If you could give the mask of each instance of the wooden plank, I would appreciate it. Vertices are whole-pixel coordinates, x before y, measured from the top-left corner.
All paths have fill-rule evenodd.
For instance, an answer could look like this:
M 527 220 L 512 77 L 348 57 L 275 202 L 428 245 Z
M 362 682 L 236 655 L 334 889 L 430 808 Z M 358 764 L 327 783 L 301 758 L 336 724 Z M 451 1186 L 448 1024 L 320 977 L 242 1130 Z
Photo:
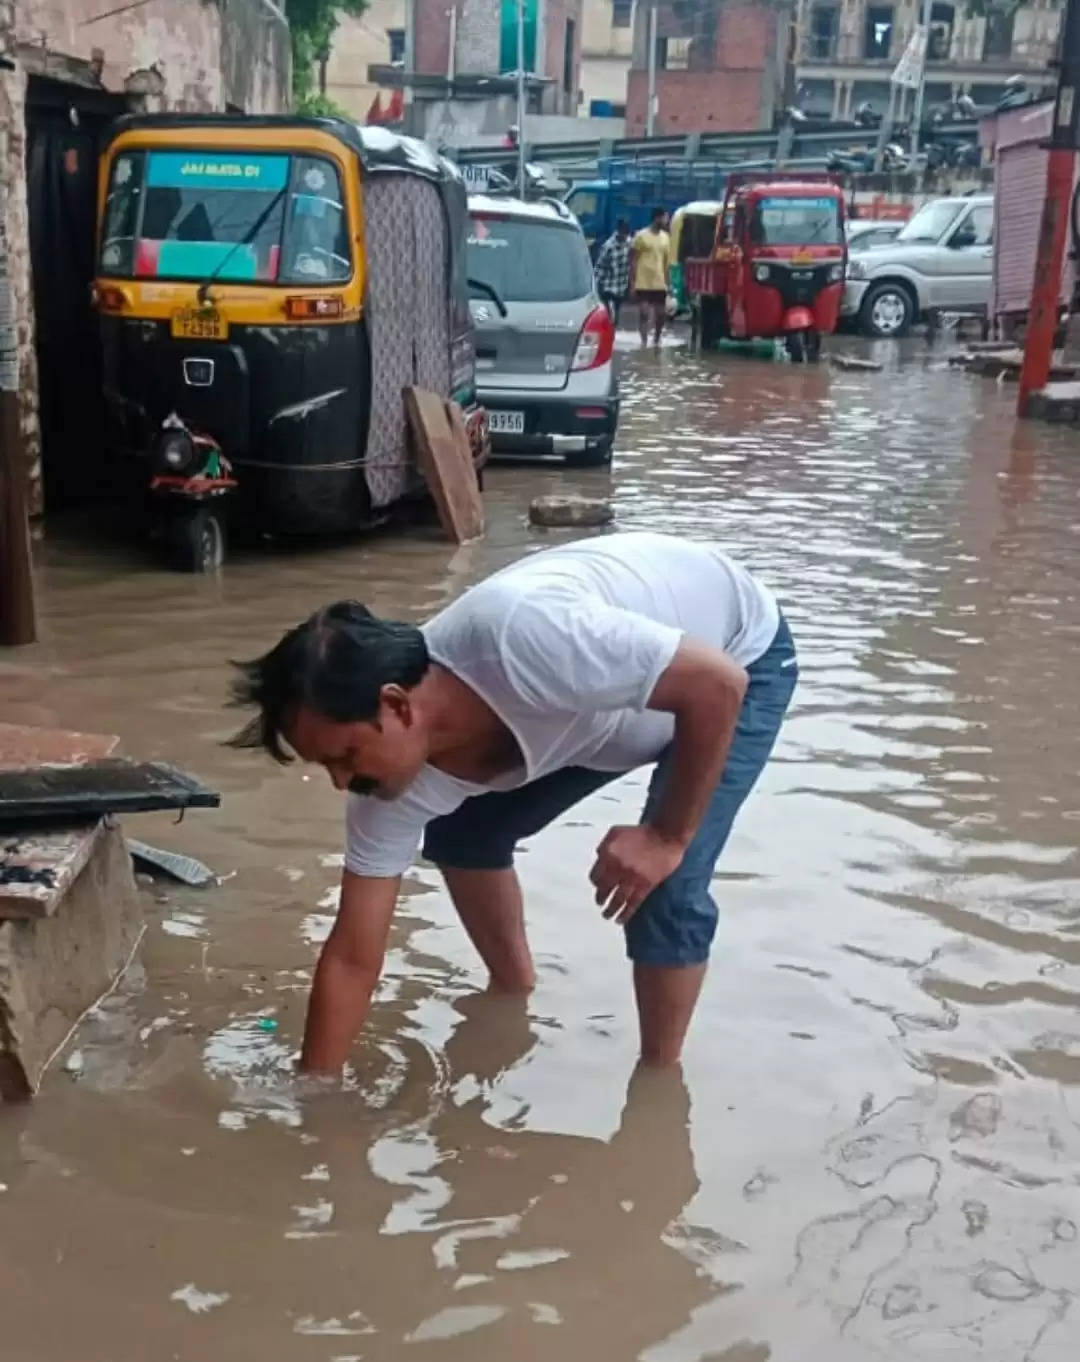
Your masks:
M 407 421 L 412 438 L 418 465 L 432 494 L 444 532 L 453 542 L 464 543 L 481 536 L 484 531 L 483 506 L 463 418 L 458 407 L 452 415 L 443 399 L 433 392 L 415 387 L 406 387 L 403 394 Z

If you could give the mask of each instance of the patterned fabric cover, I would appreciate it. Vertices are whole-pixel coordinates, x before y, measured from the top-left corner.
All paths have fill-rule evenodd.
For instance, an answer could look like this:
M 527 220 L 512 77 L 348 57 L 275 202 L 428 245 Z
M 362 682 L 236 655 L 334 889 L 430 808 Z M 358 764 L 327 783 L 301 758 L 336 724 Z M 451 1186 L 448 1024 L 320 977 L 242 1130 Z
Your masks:
M 364 177 L 365 242 L 367 263 L 366 312 L 371 352 L 371 411 L 366 458 L 366 478 L 373 510 L 388 505 L 414 487 L 419 479 L 407 447 L 402 388 L 414 384 L 450 396 L 450 352 L 447 224 L 437 186 L 413 175 L 382 173 Z

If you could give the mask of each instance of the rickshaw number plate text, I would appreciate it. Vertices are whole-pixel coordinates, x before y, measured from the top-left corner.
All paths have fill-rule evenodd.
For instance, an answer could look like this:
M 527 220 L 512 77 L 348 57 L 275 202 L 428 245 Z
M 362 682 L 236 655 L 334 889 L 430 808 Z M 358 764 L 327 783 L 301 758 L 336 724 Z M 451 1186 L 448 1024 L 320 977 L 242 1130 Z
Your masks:
M 228 335 L 228 322 L 217 309 L 197 308 L 186 308 L 173 313 L 171 320 L 171 333 L 174 338 L 206 340 L 226 340 Z

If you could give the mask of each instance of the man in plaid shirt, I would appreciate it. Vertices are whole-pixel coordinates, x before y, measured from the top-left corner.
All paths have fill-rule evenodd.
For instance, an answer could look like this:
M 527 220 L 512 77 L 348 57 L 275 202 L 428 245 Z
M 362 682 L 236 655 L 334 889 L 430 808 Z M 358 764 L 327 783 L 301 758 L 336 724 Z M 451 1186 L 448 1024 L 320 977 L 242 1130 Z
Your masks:
M 614 323 L 618 325 L 620 309 L 629 289 L 631 240 L 629 222 L 623 217 L 617 221 L 615 233 L 609 237 L 602 247 L 596 262 L 595 273 L 597 287 L 602 300 L 607 307 Z

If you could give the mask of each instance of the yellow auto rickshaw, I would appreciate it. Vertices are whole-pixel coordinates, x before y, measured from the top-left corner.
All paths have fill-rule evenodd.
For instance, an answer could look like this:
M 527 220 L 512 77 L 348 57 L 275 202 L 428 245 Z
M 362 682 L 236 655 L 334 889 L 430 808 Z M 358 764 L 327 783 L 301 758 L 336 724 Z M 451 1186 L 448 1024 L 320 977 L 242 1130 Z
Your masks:
M 109 448 L 138 484 L 150 491 L 153 516 L 182 568 L 200 572 L 221 564 L 227 521 L 239 521 L 265 534 L 336 533 L 368 525 L 422 486 L 407 441 L 402 389 L 415 383 L 461 403 L 478 460 L 484 455 L 484 418 L 475 401 L 475 362 L 465 269 L 466 196 L 455 168 L 417 141 L 333 119 L 176 115 L 125 117 L 112 130 L 101 159 L 96 300 L 102 331 Z
M 686 289 L 685 272 L 685 259 L 701 254 L 700 246 L 707 241 L 710 247 L 714 236 L 717 217 L 724 207 L 720 201 L 694 201 L 681 206 L 672 215 L 669 232 L 671 257 L 671 289 L 679 313 L 688 310 L 691 302 Z

